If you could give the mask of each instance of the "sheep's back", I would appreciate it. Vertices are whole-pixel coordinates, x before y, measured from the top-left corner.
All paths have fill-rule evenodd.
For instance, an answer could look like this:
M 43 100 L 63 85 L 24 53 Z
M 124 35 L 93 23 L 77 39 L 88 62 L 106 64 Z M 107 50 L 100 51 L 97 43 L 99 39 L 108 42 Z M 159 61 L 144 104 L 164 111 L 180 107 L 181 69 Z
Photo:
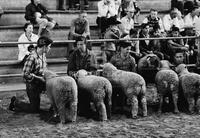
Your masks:
M 199 83 L 200 81 L 200 75 L 195 73 L 187 73 L 189 74 L 185 74 L 181 76 L 180 75 L 180 80 L 181 86 L 183 90 L 184 93 L 188 93 L 193 94 L 197 92 L 198 91 L 200 91 L 199 86 L 197 88 L 197 85 L 200 85 Z
M 179 81 L 178 75 L 172 70 L 163 70 L 159 71 L 156 75 L 155 80 L 157 87 L 159 93 L 163 93 L 169 91 L 178 91 Z

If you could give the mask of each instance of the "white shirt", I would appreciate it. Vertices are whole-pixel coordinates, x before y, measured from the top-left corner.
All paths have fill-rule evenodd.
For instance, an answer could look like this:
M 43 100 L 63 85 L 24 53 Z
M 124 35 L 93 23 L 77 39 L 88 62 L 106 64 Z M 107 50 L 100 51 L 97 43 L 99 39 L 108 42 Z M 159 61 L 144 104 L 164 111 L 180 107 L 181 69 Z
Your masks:
M 199 36 L 200 36 L 200 17 L 199 17 L 195 20 L 194 24 L 194 28 L 196 32 L 196 35 Z
M 194 28 L 195 23 L 198 18 L 196 15 L 193 17 L 192 18 L 191 13 L 189 13 L 184 17 L 184 21 L 185 27 L 192 27 L 193 26 Z
M 18 56 L 18 60 L 23 60 L 24 56 L 29 54 L 28 47 L 30 44 L 18 44 L 19 53 Z M 31 42 L 29 41 L 33 42 L 37 42 L 38 38 L 39 38 L 38 35 L 34 34 L 31 35 L 31 40 L 29 40 L 26 36 L 24 32 L 23 35 L 22 33 L 18 40 L 18 42 Z M 36 45 L 35 43 L 34 46 Z
M 164 31 L 162 19 L 160 18 L 159 18 L 158 23 L 160 27 L 161 32 L 163 32 Z M 148 18 L 146 16 L 142 23 L 146 23 L 144 24 L 148 23 Z M 158 17 L 156 17 L 157 18 L 158 20 Z
M 166 31 L 170 31 L 171 27 L 174 25 L 179 28 L 180 28 L 179 21 L 178 23 L 178 18 L 177 17 L 173 19 L 171 18 L 170 14 L 168 14 L 164 16 L 163 19 L 163 26 L 165 30 Z
M 128 34 L 129 34 L 129 31 L 134 28 L 134 21 L 131 17 L 130 19 L 126 16 L 122 18 L 121 21 L 121 25 L 120 26 L 123 33 Z
M 109 17 L 117 15 L 116 8 L 115 9 L 115 4 L 114 0 L 110 1 L 110 3 L 109 4 L 105 4 L 104 0 L 100 0 L 102 1 L 99 1 L 97 6 L 98 8 L 98 15 L 96 16 L 101 17 L 105 17 L 109 18 Z

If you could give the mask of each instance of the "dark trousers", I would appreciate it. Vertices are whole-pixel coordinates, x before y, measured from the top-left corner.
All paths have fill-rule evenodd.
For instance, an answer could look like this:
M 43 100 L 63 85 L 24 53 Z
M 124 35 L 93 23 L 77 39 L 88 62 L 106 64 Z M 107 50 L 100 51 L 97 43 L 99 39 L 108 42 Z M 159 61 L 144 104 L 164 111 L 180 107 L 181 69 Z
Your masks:
M 36 113 L 40 111 L 40 94 L 41 94 L 44 89 L 45 91 L 45 84 L 41 82 L 37 83 L 33 82 L 31 83 L 26 83 L 26 89 L 27 95 L 29 99 L 29 102 L 31 103 L 28 103 L 21 101 L 18 99 L 16 100 L 15 105 L 15 110 L 17 111 L 21 111 L 31 113 Z

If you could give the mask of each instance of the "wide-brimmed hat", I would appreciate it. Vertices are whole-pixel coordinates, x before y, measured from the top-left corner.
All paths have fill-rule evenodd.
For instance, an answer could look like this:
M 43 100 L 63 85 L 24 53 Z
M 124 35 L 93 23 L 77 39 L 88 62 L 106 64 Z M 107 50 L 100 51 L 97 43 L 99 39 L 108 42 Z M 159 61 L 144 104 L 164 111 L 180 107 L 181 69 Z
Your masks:
M 108 19 L 108 25 L 114 25 L 121 24 L 121 21 L 115 17 L 111 17 L 109 18 Z

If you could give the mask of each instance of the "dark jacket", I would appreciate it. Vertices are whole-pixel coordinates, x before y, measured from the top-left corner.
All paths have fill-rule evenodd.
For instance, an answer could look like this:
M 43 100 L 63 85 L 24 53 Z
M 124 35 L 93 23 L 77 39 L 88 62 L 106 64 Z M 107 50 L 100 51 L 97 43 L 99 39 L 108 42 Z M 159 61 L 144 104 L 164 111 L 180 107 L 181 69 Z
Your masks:
M 34 24 L 36 24 L 35 12 L 36 13 L 37 12 L 41 13 L 42 17 L 48 17 L 45 15 L 49 12 L 48 11 L 42 4 L 38 4 L 37 7 L 35 4 L 31 3 L 27 5 L 26 8 L 25 15 L 25 19 L 29 21 Z

